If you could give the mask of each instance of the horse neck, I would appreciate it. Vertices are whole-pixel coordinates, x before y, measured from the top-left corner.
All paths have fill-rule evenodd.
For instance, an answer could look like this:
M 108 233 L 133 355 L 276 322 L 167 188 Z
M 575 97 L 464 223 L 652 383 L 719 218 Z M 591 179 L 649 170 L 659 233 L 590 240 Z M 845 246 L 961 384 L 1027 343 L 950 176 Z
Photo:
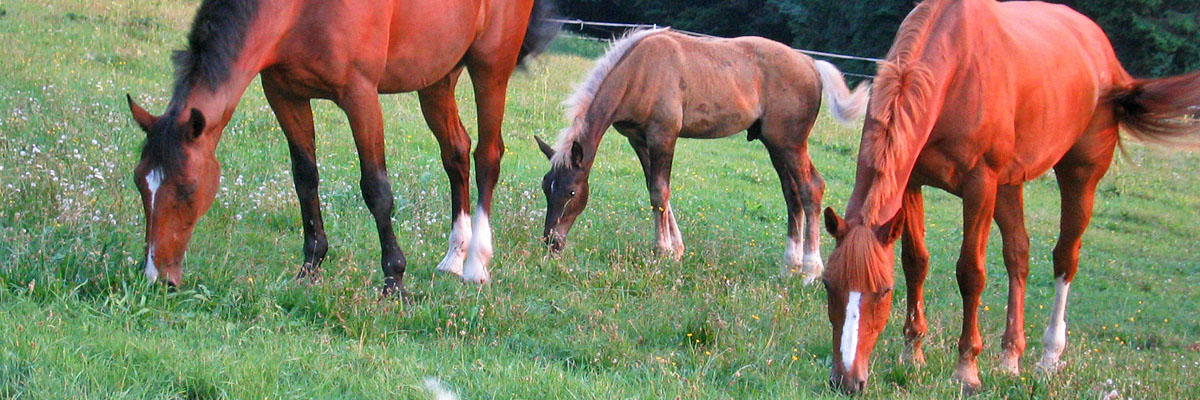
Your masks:
M 240 52 L 231 66 L 229 75 L 224 81 L 214 86 L 205 83 L 203 79 L 186 80 L 181 83 L 190 87 L 176 87 L 169 110 L 186 111 L 194 108 L 200 110 L 211 124 L 217 124 L 221 129 L 217 130 L 218 135 L 231 118 L 233 113 L 249 85 L 258 74 L 273 63 L 276 59 L 275 49 L 287 28 L 294 19 L 296 8 L 294 2 L 286 0 L 263 0 L 256 18 L 247 32 Z
M 876 85 L 878 96 L 872 98 L 871 102 L 892 102 L 891 107 L 871 106 L 860 144 L 855 186 L 846 213 L 848 219 L 855 219 L 869 226 L 881 226 L 899 211 L 903 194 L 906 189 L 919 155 L 928 141 L 942 108 L 950 80 L 955 71 L 956 64 L 940 56 L 935 56 L 905 65 L 882 65 L 879 73 L 891 81 Z

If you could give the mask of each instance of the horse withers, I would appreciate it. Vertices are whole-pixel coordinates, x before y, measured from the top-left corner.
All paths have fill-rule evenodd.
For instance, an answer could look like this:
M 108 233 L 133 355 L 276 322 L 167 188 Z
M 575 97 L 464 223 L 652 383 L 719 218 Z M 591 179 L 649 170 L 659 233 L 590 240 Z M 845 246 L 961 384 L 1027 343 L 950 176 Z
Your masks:
M 837 120 L 847 123 L 863 115 L 869 91 L 864 84 L 850 92 L 838 70 L 830 63 L 814 60 L 785 45 L 758 37 L 724 39 L 700 38 L 664 29 L 635 31 L 614 43 L 567 102 L 570 126 L 562 131 L 553 146 L 537 139 L 539 146 L 552 164 L 542 183 L 547 202 L 544 237 L 552 252 L 562 250 L 569 230 L 588 202 L 590 174 L 601 138 L 610 125 L 627 138 L 642 165 L 657 227 L 657 247 L 676 260 L 684 254 L 684 243 L 671 206 L 669 180 L 677 138 L 724 138 L 748 130 L 748 139 L 762 141 L 779 176 L 788 212 L 788 234 L 783 271 L 787 276 L 801 270 L 809 283 L 821 274 L 819 211 L 825 185 L 809 158 L 807 140 L 818 115 L 823 91 Z
M 501 130 L 507 84 L 514 69 L 524 59 L 544 49 L 558 29 L 545 20 L 549 0 L 484 1 L 480 0 L 343 1 L 301 0 L 206 0 L 201 4 L 188 37 L 187 49 L 175 54 L 175 88 L 164 115 L 154 117 L 129 99 L 132 116 L 148 136 L 133 178 L 141 194 L 146 220 L 146 276 L 178 285 L 182 278 L 181 262 L 195 224 L 212 203 L 219 181 L 220 168 L 214 150 L 242 95 L 254 77 L 261 74 L 264 93 L 287 138 L 304 231 L 304 259 L 298 277 L 317 275 L 328 248 L 320 208 L 311 99 L 331 99 L 347 114 L 359 156 L 362 194 L 378 228 L 386 294 L 403 290 L 402 280 L 407 262 L 396 241 L 392 225 L 393 196 L 386 172 L 382 113 L 378 94 L 418 91 L 426 121 L 441 145 L 442 160 L 451 185 L 451 227 L 449 252 L 438 268 L 473 282 L 485 282 L 491 277 L 486 266 L 493 253 L 489 217 L 503 149 Z M 479 197 L 473 220 L 469 215 L 470 140 L 457 112 L 453 89 L 464 67 L 472 77 L 478 107 L 479 143 L 474 154 Z
M 925 361 L 920 347 L 927 330 L 922 290 L 928 267 L 921 186 L 935 186 L 963 198 L 963 239 L 955 272 L 964 304 L 958 362 L 954 377 L 969 392 L 981 387 L 977 359 L 983 344 L 978 325 L 978 309 L 985 284 L 985 251 L 992 220 L 998 224 L 1009 281 L 1006 329 L 1003 335 L 999 370 L 1017 375 L 1024 347 L 1024 299 L 1028 265 L 1029 238 L 1024 225 L 1022 184 L 1053 169 L 1061 192 L 1060 236 L 1053 252 L 1055 294 L 1039 367 L 1050 372 L 1058 368 L 1067 337 L 1065 317 L 1068 291 L 1078 266 L 1081 238 L 1091 216 L 1096 185 L 1110 166 L 1121 128 L 1136 139 L 1190 146 L 1200 130 L 1200 73 L 1161 79 L 1134 79 L 1122 68 L 1105 34 L 1094 22 L 1067 7 L 1038 2 L 978 0 L 928 0 L 921 3 L 904 21 L 886 61 L 879 66 L 863 129 L 856 182 L 843 219 L 827 208 L 825 225 L 837 242 L 824 276 L 834 352 L 830 381 L 849 393 L 863 390 L 868 376 L 870 355 L 889 316 L 893 285 L 894 242 L 902 236 L 902 260 L 907 289 L 904 360 L 920 365 Z

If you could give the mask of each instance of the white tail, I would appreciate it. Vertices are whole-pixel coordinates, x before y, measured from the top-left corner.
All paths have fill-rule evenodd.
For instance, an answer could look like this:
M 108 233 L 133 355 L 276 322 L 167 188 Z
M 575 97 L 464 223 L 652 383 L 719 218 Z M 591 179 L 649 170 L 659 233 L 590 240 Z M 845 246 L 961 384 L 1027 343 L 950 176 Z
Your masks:
M 822 82 L 823 92 L 829 104 L 830 109 L 834 117 L 842 124 L 849 125 L 853 123 L 864 115 L 869 98 L 870 87 L 865 82 L 860 84 L 851 92 L 848 87 L 841 72 L 831 63 L 824 61 L 816 60 L 814 64 Z
M 431 377 L 429 377 L 424 380 L 425 389 L 433 395 L 435 400 L 458 400 L 459 398 L 456 393 L 446 387 L 440 379 Z

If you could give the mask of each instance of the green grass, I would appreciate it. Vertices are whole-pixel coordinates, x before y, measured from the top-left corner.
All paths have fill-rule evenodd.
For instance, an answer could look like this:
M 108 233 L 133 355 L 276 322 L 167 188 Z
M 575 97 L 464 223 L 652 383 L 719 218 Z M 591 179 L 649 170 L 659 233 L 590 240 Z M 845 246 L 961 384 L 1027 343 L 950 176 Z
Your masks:
M 512 82 L 505 126 L 508 150 L 496 199 L 494 283 L 482 289 L 434 273 L 449 232 L 447 186 L 434 139 L 425 126 L 413 94 L 385 97 L 389 165 L 396 197 L 397 234 L 410 262 L 406 282 L 416 301 L 410 306 L 378 301 L 378 241 L 357 187 L 356 156 L 344 116 L 328 102 L 316 102 L 323 204 L 331 247 L 323 282 L 310 286 L 290 280 L 302 260 L 299 213 L 291 183 L 285 142 L 256 84 L 247 92 L 217 151 L 225 176 L 216 203 L 199 224 L 185 266 L 185 284 L 177 293 L 146 284 L 140 273 L 142 218 L 131 176 L 143 135 L 132 123 L 122 97 L 127 91 L 155 113 L 163 109 L 170 89 L 169 50 L 180 47 L 196 1 L 111 1 L 0 1 L 0 205 L 0 398 L 429 398 L 420 387 L 423 377 L 436 376 L 467 398 L 815 398 L 836 396 L 826 385 L 831 348 L 822 289 L 774 278 L 783 251 L 785 214 L 777 179 L 760 144 L 735 139 L 681 142 L 674 173 L 674 205 L 689 250 L 680 264 L 654 257 L 647 197 L 634 155 L 618 135 L 606 136 L 592 181 L 593 199 L 578 223 L 563 258 L 545 260 L 538 237 L 545 203 L 538 186 L 547 164 L 531 138 L 551 138 L 564 124 L 559 103 L 586 71 L 599 49 L 592 43 L 565 41 Z M 1131 145 L 1103 182 L 1071 296 L 1068 367 L 1052 377 L 1033 372 L 1052 294 L 1050 251 L 1057 233 L 1058 193 L 1051 177 L 1029 182 L 1026 201 L 1032 247 L 1025 373 L 1015 379 L 994 373 L 1003 327 L 1006 278 L 993 232 L 988 283 L 983 312 L 983 398 L 1099 398 L 1115 390 L 1121 398 L 1200 398 L 1200 294 L 1199 197 L 1192 188 L 1200 167 L 1197 155 Z M 945 398 L 959 395 L 950 377 L 956 358 L 961 306 L 952 272 L 960 236 L 960 202 L 932 188 L 926 191 L 932 266 L 927 288 L 929 366 L 919 371 L 900 366 L 902 292 L 875 355 L 867 398 Z M 811 139 L 815 162 L 828 181 L 827 205 L 843 209 L 852 183 L 858 135 L 823 115 Z M 467 129 L 475 131 L 468 83 L 459 92 Z

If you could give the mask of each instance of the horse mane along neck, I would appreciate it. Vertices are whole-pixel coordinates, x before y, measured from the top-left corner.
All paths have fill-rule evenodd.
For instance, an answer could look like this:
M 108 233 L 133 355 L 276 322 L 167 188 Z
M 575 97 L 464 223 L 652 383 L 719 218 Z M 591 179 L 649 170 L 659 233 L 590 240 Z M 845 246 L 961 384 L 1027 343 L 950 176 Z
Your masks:
M 215 90 L 227 81 L 231 73 L 232 67 L 239 57 L 251 25 L 259 7 L 260 0 L 204 0 L 194 18 L 185 49 L 174 52 L 171 57 L 175 67 L 175 85 L 172 102 L 180 104 L 186 101 L 191 89 L 198 85 L 203 84 L 209 89 Z
M 588 121 L 587 117 L 595 96 L 607 77 L 626 55 L 643 39 L 654 34 L 667 31 L 668 28 L 647 30 L 633 30 L 611 44 L 608 51 L 599 59 L 590 71 L 586 80 L 576 86 L 572 95 L 563 103 L 567 108 L 566 116 L 571 125 L 560 132 L 553 146 L 554 154 L 551 160 L 552 166 L 563 166 L 569 163 L 572 143 L 587 133 L 589 123 L 605 123 L 601 121 Z
M 240 55 L 248 32 L 259 5 L 259 0 L 205 0 L 200 6 L 194 18 L 185 49 L 174 52 L 171 57 L 175 67 L 175 78 L 173 92 L 168 108 L 155 129 L 147 137 L 142 149 L 142 155 L 151 165 L 162 168 L 163 173 L 168 176 L 179 172 L 185 157 L 182 148 L 183 136 L 191 132 L 189 127 L 180 126 L 178 121 L 185 116 L 188 98 L 193 88 L 202 85 L 211 90 L 215 90 L 228 81 L 234 64 Z
M 826 281 L 846 283 L 848 290 L 864 293 L 877 293 L 883 289 L 892 287 L 894 280 L 891 268 L 883 268 L 890 265 L 889 261 L 894 255 L 881 244 L 870 227 L 862 225 L 858 225 L 851 228 L 842 240 L 843 246 L 833 253 L 829 261 L 829 267 L 824 274 Z
M 894 215 L 882 215 L 883 211 L 907 182 L 898 182 L 898 175 L 908 176 L 900 171 L 912 168 L 904 162 L 915 162 L 915 155 L 920 149 L 911 147 L 925 142 L 920 136 L 928 133 L 917 131 L 917 118 L 932 118 L 927 109 L 936 84 L 934 75 L 928 67 L 919 63 L 935 23 L 944 8 L 955 0 L 926 0 L 918 5 L 904 21 L 886 61 L 880 63 L 873 85 L 869 114 L 883 129 L 864 131 L 862 151 L 869 151 L 874 173 L 872 184 L 863 202 L 861 220 L 871 226 L 879 226 Z

